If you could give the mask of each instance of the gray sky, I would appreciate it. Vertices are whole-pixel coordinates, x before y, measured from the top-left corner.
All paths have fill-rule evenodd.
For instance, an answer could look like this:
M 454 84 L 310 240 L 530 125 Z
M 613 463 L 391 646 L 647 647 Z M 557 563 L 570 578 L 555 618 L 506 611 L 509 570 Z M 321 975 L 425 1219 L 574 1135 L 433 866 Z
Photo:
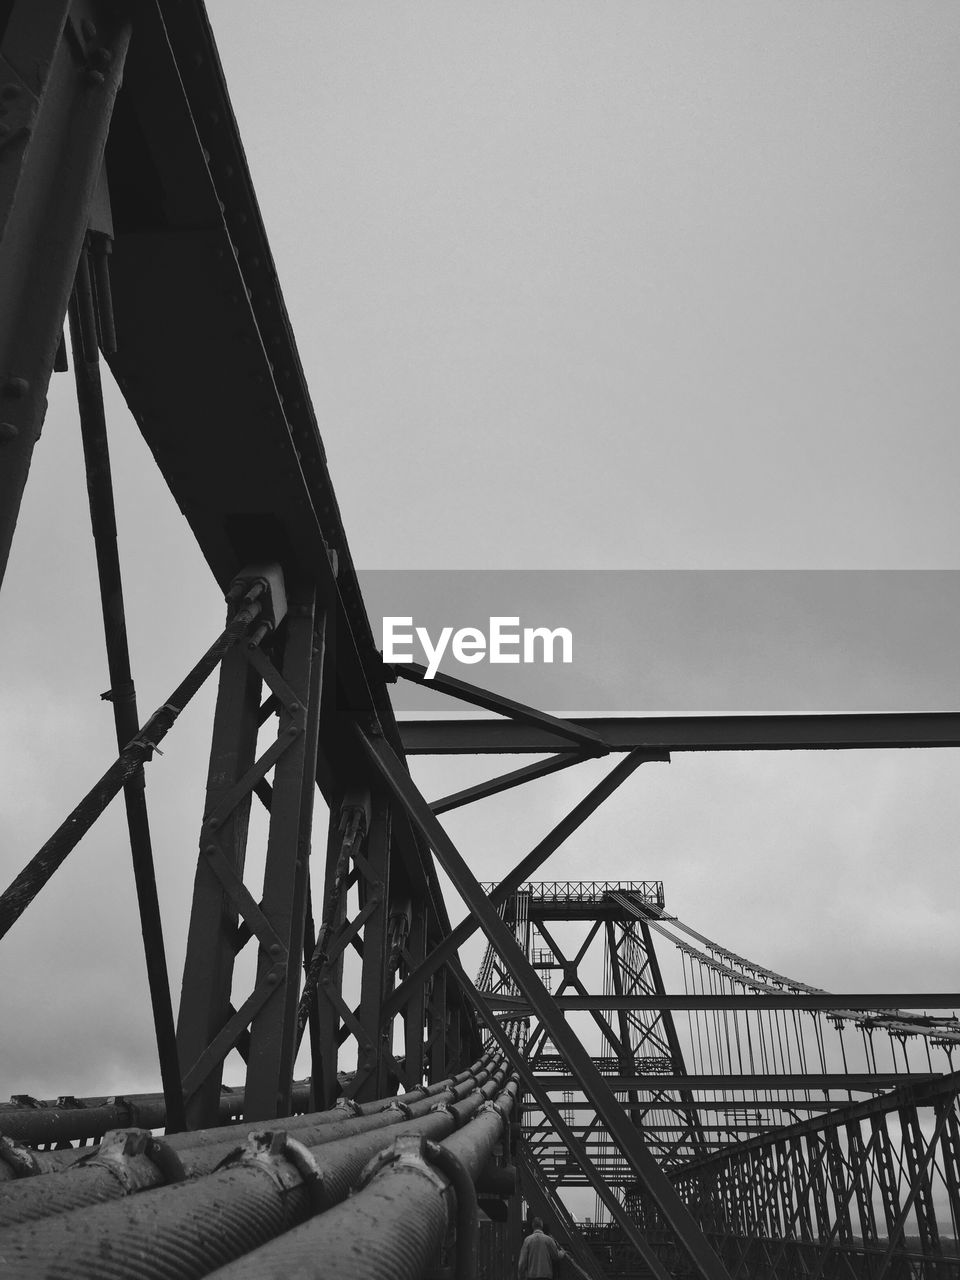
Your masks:
M 958 161 L 960 10 L 952 3 L 586 2 L 289 3 L 215 0 L 210 12 L 357 564 L 367 568 L 957 568 Z M 644 768 L 549 866 L 544 877 L 663 878 L 669 907 L 708 935 L 777 970 L 835 989 L 954 987 L 958 954 L 956 752 L 685 757 Z M 7 883 L 110 761 L 113 747 L 94 567 L 70 378 L 55 379 L 8 572 L 0 645 L 4 666 L 0 871 Z M 90 834 L 3 944 L 1 1092 L 86 1093 L 158 1086 L 120 808 Z M 162 701 L 221 626 L 220 598 L 114 388 L 109 410 L 134 666 L 144 716 Z M 174 731 L 148 779 L 162 899 L 177 995 L 201 809 L 212 700 L 209 692 Z M 449 829 L 482 879 L 498 879 L 584 791 L 602 768 L 589 764 L 449 819 Z M 428 796 L 498 768 L 494 761 L 416 764 Z

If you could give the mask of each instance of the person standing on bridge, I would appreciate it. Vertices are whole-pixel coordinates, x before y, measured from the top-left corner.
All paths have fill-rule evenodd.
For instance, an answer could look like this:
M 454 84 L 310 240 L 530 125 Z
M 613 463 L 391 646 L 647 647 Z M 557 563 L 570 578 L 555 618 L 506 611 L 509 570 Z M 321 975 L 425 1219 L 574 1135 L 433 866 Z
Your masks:
M 553 1280 L 555 1264 L 566 1255 L 549 1234 L 544 1233 L 542 1219 L 535 1217 L 532 1224 L 532 1231 L 523 1242 L 518 1261 L 518 1280 Z

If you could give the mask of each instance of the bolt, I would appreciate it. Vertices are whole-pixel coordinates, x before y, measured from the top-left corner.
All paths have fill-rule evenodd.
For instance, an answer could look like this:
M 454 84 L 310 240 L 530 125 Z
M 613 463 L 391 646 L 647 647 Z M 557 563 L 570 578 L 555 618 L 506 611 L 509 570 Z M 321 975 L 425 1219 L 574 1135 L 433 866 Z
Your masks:
M 280 974 L 275 970 L 271 970 L 267 975 L 266 982 L 271 986 L 275 985 L 279 982 Z
M 18 427 L 11 423 L 7 422 L 0 422 L 0 444 L 11 441 L 19 435 L 19 431 Z
M 270 954 L 275 957 L 279 957 L 282 953 L 282 948 L 279 943 L 275 943 L 270 946 L 269 951 Z
M 17 377 L 12 377 L 5 380 L 3 387 L 3 394 L 10 398 L 19 399 L 26 395 L 29 388 L 29 383 L 26 379 Z
M 218 846 L 211 844 L 202 847 L 201 851 L 205 856 L 212 857 L 218 852 Z

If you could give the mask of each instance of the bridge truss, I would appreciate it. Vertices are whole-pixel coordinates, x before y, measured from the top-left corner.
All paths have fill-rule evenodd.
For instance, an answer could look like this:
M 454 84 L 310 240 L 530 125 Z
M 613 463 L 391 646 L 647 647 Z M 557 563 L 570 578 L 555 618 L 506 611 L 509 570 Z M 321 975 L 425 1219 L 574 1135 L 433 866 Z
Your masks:
M 956 714 L 561 719 L 442 676 L 432 686 L 498 718 L 397 722 L 389 684 L 424 672 L 383 668 L 367 619 L 312 408 L 206 16 L 199 0 L 7 0 L 0 8 L 0 566 L 5 566 L 53 373 L 71 371 L 76 385 L 119 754 L 0 897 L 0 937 L 29 925 L 20 918 L 110 803 L 123 793 L 163 1093 L 146 1097 L 12 1101 L 0 1114 L 0 1261 L 16 1276 L 378 1275 L 510 1274 L 519 1240 L 520 1199 L 551 1218 L 586 1274 L 955 1276 L 959 1176 L 955 994 L 832 995 L 779 976 L 728 952 L 667 914 L 660 883 L 538 883 L 531 877 L 639 766 L 689 751 L 960 746 Z M 106 362 L 227 603 L 226 625 L 154 714 L 140 718 L 128 653 L 100 363 Z M 146 768 L 199 688 L 216 674 L 218 686 L 181 996 L 175 1018 L 154 872 Z M 498 885 L 481 885 L 439 819 L 442 814 L 586 760 L 611 755 L 609 773 Z M 534 755 L 534 762 L 430 803 L 414 785 L 407 759 L 426 754 Z M 590 1187 L 603 1211 L 584 1231 L 560 1192 Z M 489 943 L 478 983 L 466 974 L 457 952 L 479 930 Z M 262 881 L 250 882 L 253 806 L 265 813 Z M 454 928 L 440 886 L 442 869 L 468 913 Z M 242 1092 L 222 1087 L 229 1054 L 244 1062 Z M 301 1039 L 309 1045 L 310 1082 L 292 1079 Z M 257 954 L 252 979 L 244 986 L 236 962 L 246 947 Z M 312 853 L 315 818 L 328 814 L 325 848 Z
M 524 885 L 504 907 L 505 917 L 519 924 L 533 965 L 550 980 L 555 1003 L 582 1023 L 581 1040 L 597 1044 L 591 1060 L 733 1274 L 913 1275 L 931 1266 L 930 1258 L 948 1275 L 957 1219 L 957 1078 L 952 1069 L 960 1034 L 957 1018 L 885 1008 L 878 997 L 853 996 L 850 1004 L 732 953 L 666 913 L 661 883 L 561 882 Z M 671 1271 L 683 1265 L 659 1213 L 588 1096 L 548 1039 L 491 947 L 477 982 L 492 1007 L 523 1024 L 518 1039 L 537 1092 L 524 1113 L 524 1147 L 555 1195 L 561 1188 L 596 1186 L 574 1153 L 584 1154 Z M 600 1191 L 590 1234 L 601 1253 L 624 1245 L 624 1232 Z

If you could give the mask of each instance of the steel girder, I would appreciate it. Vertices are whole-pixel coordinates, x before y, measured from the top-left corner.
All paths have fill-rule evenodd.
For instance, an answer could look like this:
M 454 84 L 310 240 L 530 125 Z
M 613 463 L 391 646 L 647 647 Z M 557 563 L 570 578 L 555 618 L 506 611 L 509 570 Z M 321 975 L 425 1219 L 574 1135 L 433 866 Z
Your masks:
M 677 1011 L 733 1011 L 754 1012 L 761 1010 L 823 1011 L 829 1013 L 852 1010 L 861 1012 L 924 1009 L 955 1009 L 960 1006 L 960 992 L 859 993 L 795 992 L 782 991 L 761 996 L 732 994 L 722 992 L 698 994 L 632 992 L 627 995 L 568 995 L 556 993 L 554 997 L 558 1007 L 566 1011 L 621 1010 L 638 1012 Z M 507 1012 L 521 1018 L 530 1011 L 521 997 L 498 992 L 487 1000 L 493 1012 Z M 937 1019 L 913 1015 L 918 1023 L 925 1023 L 933 1030 Z
M 313 588 L 292 591 L 281 657 L 276 664 L 259 648 L 238 647 L 226 659 L 222 668 L 179 1014 L 178 1041 L 190 1127 L 209 1125 L 220 1087 L 223 1060 L 242 1040 L 247 1069 L 248 1115 L 252 1118 L 273 1117 L 288 1111 L 296 1044 L 295 1023 L 303 942 L 323 654 L 323 617 L 315 620 Z M 262 898 L 255 902 L 243 882 L 250 804 L 272 768 L 273 781 L 266 799 L 270 820 Z M 254 989 L 238 1010 L 231 1005 L 234 958 L 248 939 L 255 936 L 260 944 Z M 261 687 L 265 682 L 278 708 L 277 739 L 258 759 L 256 754 L 261 715 Z
M 960 1215 L 960 1185 L 958 1181 L 960 1077 L 954 1075 L 923 1084 L 904 1084 L 887 1094 L 745 1142 L 690 1164 L 674 1174 L 675 1182 L 734 1275 L 879 1277 L 916 1275 L 944 1277 L 960 1275 L 960 1258 L 954 1249 Z M 940 1223 L 950 1224 L 953 1238 L 944 1242 Z
M 598 737 L 609 751 L 649 750 L 670 752 L 703 751 L 851 749 L 924 747 L 955 747 L 960 745 L 960 715 L 951 712 L 887 713 L 832 714 L 623 717 L 581 718 L 569 723 Z M 572 741 L 541 727 L 507 720 L 480 719 L 476 720 L 405 721 L 400 728 L 406 754 L 508 754 L 571 753 L 580 750 Z

